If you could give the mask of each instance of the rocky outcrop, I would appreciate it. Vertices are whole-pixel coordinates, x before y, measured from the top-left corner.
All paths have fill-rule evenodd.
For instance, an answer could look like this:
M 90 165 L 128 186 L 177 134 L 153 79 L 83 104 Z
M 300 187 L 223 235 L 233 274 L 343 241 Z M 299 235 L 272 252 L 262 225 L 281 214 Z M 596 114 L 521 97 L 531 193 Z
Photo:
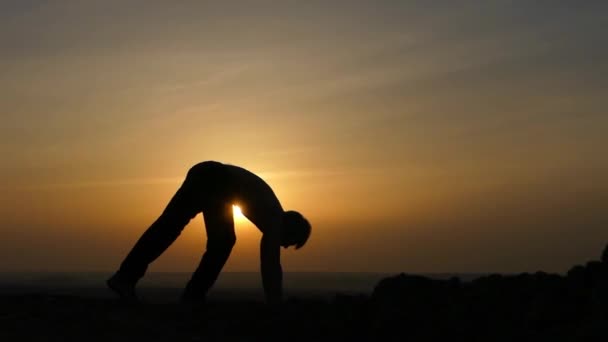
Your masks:
M 564 275 L 541 272 L 510 275 L 492 274 L 467 282 L 462 282 L 458 279 L 440 280 L 415 275 L 401 274 L 384 279 L 377 284 L 371 297 L 371 319 L 370 326 L 374 333 L 385 338 L 407 331 L 407 336 L 416 340 L 454 338 L 505 341 L 518 339 L 523 336 L 557 340 L 574 340 L 599 336 L 608 338 L 608 279 L 607 246 L 600 261 L 592 261 L 575 266 Z

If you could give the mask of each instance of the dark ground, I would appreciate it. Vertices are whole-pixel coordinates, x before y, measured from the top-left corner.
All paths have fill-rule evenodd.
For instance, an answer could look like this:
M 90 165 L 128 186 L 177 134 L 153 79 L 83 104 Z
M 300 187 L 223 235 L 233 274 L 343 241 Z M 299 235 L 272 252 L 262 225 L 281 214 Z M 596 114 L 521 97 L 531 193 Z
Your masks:
M 608 341 L 608 247 L 600 260 L 573 267 L 566 276 L 544 273 L 509 275 L 495 274 L 464 282 L 457 278 L 440 280 L 419 276 L 402 274 L 382 279 L 370 295 L 336 295 L 330 298 L 306 297 L 289 298 L 278 312 L 271 310 L 259 301 L 247 299 L 235 300 L 223 299 L 212 301 L 200 312 L 172 303 L 154 303 L 129 306 L 112 299 L 81 296 L 38 294 L 0 295 L 0 341 L 260 341 L 265 340 L 312 341 L 375 340 L 390 341 Z

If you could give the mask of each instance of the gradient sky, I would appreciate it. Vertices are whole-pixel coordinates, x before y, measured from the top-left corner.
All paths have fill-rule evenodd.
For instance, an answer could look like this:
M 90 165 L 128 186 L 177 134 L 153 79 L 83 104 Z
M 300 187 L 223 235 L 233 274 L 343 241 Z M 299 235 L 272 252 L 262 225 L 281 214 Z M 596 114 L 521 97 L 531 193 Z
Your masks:
M 0 10 L 0 271 L 113 271 L 143 231 L 157 218 L 192 164 L 211 159 L 243 166 L 263 176 L 274 188 L 285 208 L 299 210 L 313 223 L 313 234 L 304 249 L 282 253 L 285 271 L 480 272 L 566 271 L 570 266 L 598 257 L 608 240 L 608 44 L 608 2 L 598 1 L 256 1 L 2 0 Z M 193 271 L 205 247 L 202 217 L 196 216 L 173 246 L 151 266 L 151 271 Z M 259 231 L 241 218 L 237 222 L 237 243 L 226 271 L 258 271 Z

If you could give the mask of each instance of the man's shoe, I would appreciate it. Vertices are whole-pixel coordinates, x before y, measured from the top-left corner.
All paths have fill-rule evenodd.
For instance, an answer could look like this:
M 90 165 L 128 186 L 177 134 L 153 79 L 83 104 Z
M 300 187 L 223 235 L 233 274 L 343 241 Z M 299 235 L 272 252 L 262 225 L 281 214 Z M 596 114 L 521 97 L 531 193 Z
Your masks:
M 139 300 L 136 295 L 135 290 L 135 286 L 130 282 L 128 282 L 121 278 L 118 274 L 114 274 L 113 276 L 106 281 L 107 286 L 115 293 L 124 301 L 130 303 L 139 303 Z

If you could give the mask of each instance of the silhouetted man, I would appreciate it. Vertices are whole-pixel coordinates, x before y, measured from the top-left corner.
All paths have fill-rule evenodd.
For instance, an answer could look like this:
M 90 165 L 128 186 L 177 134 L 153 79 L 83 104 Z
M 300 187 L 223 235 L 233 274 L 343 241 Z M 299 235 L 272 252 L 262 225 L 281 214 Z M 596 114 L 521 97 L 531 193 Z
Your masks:
M 161 255 L 175 240 L 183 229 L 199 212 L 203 213 L 207 237 L 206 250 L 197 269 L 193 274 L 182 295 L 182 301 L 194 303 L 203 303 L 208 291 L 215 282 L 229 256 L 236 241 L 233 217 L 233 204 L 238 203 L 244 215 L 262 231 L 260 254 L 262 280 L 267 303 L 278 304 L 282 298 L 282 269 L 280 261 L 280 247 L 294 246 L 299 250 L 309 238 L 311 227 L 308 221 L 297 211 L 284 211 L 274 192 L 268 184 L 258 176 L 243 168 L 214 161 L 205 161 L 194 166 L 190 169 L 183 183 L 158 219 L 146 230 L 126 257 L 117 272 L 107 281 L 107 285 L 123 299 L 136 301 L 135 285 L 143 277 L 149 264 Z

